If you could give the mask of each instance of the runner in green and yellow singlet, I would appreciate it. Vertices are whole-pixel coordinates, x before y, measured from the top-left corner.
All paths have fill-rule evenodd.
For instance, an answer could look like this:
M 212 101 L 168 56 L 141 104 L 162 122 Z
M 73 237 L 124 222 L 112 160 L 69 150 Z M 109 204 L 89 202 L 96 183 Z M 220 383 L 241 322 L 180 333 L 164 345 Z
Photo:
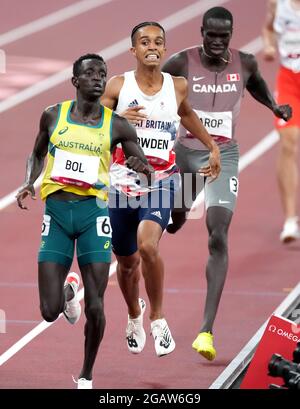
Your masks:
M 127 165 L 136 171 L 150 175 L 152 170 L 138 144 L 135 130 L 127 121 L 99 103 L 106 86 L 107 69 L 103 58 L 95 54 L 86 54 L 78 59 L 73 66 L 72 83 L 76 89 L 76 100 L 63 102 L 49 107 L 43 112 L 40 122 L 40 127 L 32 153 L 28 159 L 25 183 L 17 194 L 17 201 L 20 209 L 28 209 L 22 202 L 28 195 L 35 199 L 34 183 L 42 172 L 46 155 L 47 162 L 41 188 L 41 197 L 46 203 L 42 227 L 41 243 L 38 257 L 40 306 L 43 318 L 49 322 L 56 320 L 62 311 L 70 323 L 77 322 L 82 310 L 76 294 L 79 286 L 79 275 L 69 272 L 74 256 L 75 243 L 78 263 L 81 273 L 85 290 L 85 311 L 86 317 L 84 362 L 78 381 L 78 389 L 92 389 L 92 370 L 105 327 L 103 299 L 108 280 L 111 257 L 111 229 L 107 206 L 109 183 L 109 169 L 111 152 L 117 144 L 121 144 L 127 158 Z

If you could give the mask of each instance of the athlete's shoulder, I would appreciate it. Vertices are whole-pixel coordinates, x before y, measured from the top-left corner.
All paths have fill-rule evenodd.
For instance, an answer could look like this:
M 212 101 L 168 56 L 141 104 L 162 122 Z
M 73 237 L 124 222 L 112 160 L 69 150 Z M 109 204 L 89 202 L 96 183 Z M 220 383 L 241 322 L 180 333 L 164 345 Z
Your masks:
M 63 103 L 64 102 L 60 102 L 52 105 L 47 106 L 44 110 L 45 113 L 50 114 L 54 113 L 58 113 L 59 109 L 60 111 L 61 106 Z
M 252 71 L 252 70 L 257 68 L 257 62 L 256 58 L 252 53 L 248 53 L 240 51 L 239 52 L 241 63 L 243 67 Z
M 174 87 L 176 95 L 181 95 L 182 98 L 184 98 L 187 96 L 188 92 L 188 82 L 185 77 L 181 76 L 172 76 L 173 81 L 174 83 Z
M 118 75 L 111 77 L 107 83 L 105 91 L 106 94 L 108 92 L 114 95 L 118 95 L 124 83 L 125 77 L 125 76 L 123 73 L 122 75 Z
M 188 82 L 186 78 L 182 76 L 173 76 L 172 74 L 171 78 L 172 77 L 174 84 L 175 89 L 180 88 L 186 88 L 188 86 Z
M 41 121 L 49 126 L 53 123 L 57 121 L 60 113 L 63 102 L 61 102 L 49 106 L 45 108 L 43 112 L 41 117 Z
M 171 55 L 168 59 L 168 61 L 182 61 L 187 58 L 188 52 L 189 49 L 185 49 Z
M 180 76 L 184 76 L 186 75 L 187 67 L 188 62 L 187 49 L 185 49 L 170 56 L 169 58 L 165 63 L 162 68 L 162 71 L 165 72 L 169 73 L 172 75 Z
M 128 125 L 129 123 L 126 118 L 121 116 L 114 111 L 109 109 L 109 108 L 104 107 L 112 112 L 113 126 L 116 127 L 123 127 Z
M 122 84 L 124 81 L 125 77 L 125 73 L 123 74 L 113 76 L 108 80 L 107 84 Z
M 102 105 L 111 109 L 115 109 L 116 108 L 119 97 L 120 92 L 124 82 L 124 75 L 117 75 L 110 78 L 106 85 L 104 93 L 100 99 Z

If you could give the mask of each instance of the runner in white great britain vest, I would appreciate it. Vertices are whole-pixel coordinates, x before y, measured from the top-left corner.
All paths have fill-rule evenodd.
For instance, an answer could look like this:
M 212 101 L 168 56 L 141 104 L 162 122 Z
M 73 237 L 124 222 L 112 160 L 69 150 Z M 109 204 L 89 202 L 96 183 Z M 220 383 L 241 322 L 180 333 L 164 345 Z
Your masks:
M 187 101 L 188 93 L 187 81 L 181 77 L 173 77 L 161 72 L 161 63 L 166 51 L 165 30 L 158 22 L 142 22 L 133 28 L 131 34 L 131 52 L 136 60 L 136 70 L 112 77 L 107 84 L 105 93 L 101 101 L 104 106 L 114 110 L 135 126 L 140 147 L 155 170 L 155 180 L 151 182 L 151 186 L 138 179 L 138 175 L 127 168 L 121 149 L 117 149 L 111 169 L 111 183 L 115 188 L 110 190 L 109 203 L 109 211 L 112 229 L 112 246 L 118 262 L 118 281 L 127 305 L 128 315 L 126 330 L 127 347 L 131 353 L 141 353 L 146 343 L 146 333 L 143 327 L 143 320 L 146 304 L 139 296 L 139 280 L 143 276 L 149 303 L 149 317 L 156 355 L 161 356 L 170 354 L 175 348 L 175 343 L 163 311 L 163 303 L 164 263 L 159 250 L 160 239 L 169 222 L 171 210 L 174 206 L 174 193 L 179 183 L 180 175 L 175 164 L 175 156 L 173 148 L 179 126 L 179 121 L 206 145 L 210 153 L 206 164 L 198 171 L 215 180 L 220 172 L 220 160 L 219 149 Z
M 167 178 L 178 171 L 175 162 L 175 153 L 173 150 L 174 143 L 178 132 L 180 122 L 180 118 L 177 112 L 178 108 L 177 106 L 173 80 L 170 74 L 163 73 L 164 80 L 162 88 L 159 92 L 152 96 L 146 95 L 141 91 L 135 79 L 134 71 L 124 73 L 124 83 L 119 95 L 118 104 L 115 111 L 117 113 L 122 113 L 129 107 L 138 105 L 146 107 L 143 111 L 147 116 L 147 119 L 143 119 L 136 125 L 136 129 L 139 143 L 148 161 L 155 168 L 155 181 L 151 187 L 144 186 L 142 187 L 137 183 L 138 179 L 137 173 L 127 168 L 125 164 L 125 157 L 121 147 L 117 147 L 113 156 L 113 164 L 111 168 L 111 184 L 118 190 L 129 196 L 137 196 L 159 188 L 159 181 Z M 180 182 L 178 177 L 176 181 Z

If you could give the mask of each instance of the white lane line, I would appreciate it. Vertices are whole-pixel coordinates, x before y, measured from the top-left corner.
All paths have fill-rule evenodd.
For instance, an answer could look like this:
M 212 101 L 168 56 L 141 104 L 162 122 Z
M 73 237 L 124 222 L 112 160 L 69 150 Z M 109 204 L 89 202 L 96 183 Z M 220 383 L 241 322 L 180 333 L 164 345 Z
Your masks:
M 16 106 L 21 103 L 26 101 L 58 85 L 71 78 L 72 72 L 72 65 L 63 70 L 11 96 L 0 103 L 0 113 L 4 112 Z M 186 7 L 162 20 L 160 22 L 164 27 L 166 31 L 174 28 L 192 19 L 201 14 L 206 10 L 208 6 L 215 6 L 226 3 L 231 0 L 202 0 Z M 130 36 L 104 49 L 97 51 L 107 61 L 122 54 L 123 53 L 129 50 L 130 44 Z
M 31 35 L 72 18 L 79 15 L 110 2 L 115 0 L 83 0 L 76 3 L 68 6 L 57 11 L 18 27 L 0 35 L 0 47 L 11 43 L 17 40 L 22 39 L 27 36 Z
M 16 202 L 16 195 L 21 187 L 21 185 L 19 188 L 15 189 L 15 190 L 4 197 L 0 199 L 0 211 L 7 207 L 15 202 Z M 43 174 L 39 176 L 39 177 L 34 184 L 35 189 L 37 189 L 41 184 L 43 176 Z
M 241 51 L 249 53 L 255 54 L 259 53 L 262 49 L 263 48 L 263 44 L 262 37 L 258 37 L 248 43 L 240 49 Z
M 64 315 L 61 313 L 56 321 L 52 322 L 41 321 L 40 323 L 19 340 L 14 344 L 0 356 L 0 366 L 1 366 L 19 351 L 36 337 L 45 330 L 51 326 L 59 319 Z M 116 266 L 117 262 L 115 260 L 110 267 L 109 276 L 113 275 L 116 270 Z M 84 288 L 81 288 L 77 295 L 80 302 L 84 296 Z
M 253 162 L 265 153 L 275 145 L 279 140 L 279 136 L 277 131 L 273 130 L 263 138 L 260 142 L 255 145 L 240 158 L 239 165 L 239 170 L 240 172 L 250 165 Z

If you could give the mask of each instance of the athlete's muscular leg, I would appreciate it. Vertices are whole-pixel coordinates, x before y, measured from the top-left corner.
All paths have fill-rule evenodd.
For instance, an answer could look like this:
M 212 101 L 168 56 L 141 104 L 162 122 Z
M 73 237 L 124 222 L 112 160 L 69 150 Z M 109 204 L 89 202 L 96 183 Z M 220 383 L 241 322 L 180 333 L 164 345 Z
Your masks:
M 280 147 L 277 165 L 277 176 L 280 195 L 284 212 L 285 218 L 294 217 L 297 213 L 296 209 L 297 199 L 298 174 L 297 159 L 299 132 L 299 127 L 288 127 L 280 130 Z
M 163 262 L 160 256 L 158 247 L 162 232 L 161 226 L 157 223 L 150 220 L 144 220 L 139 224 L 137 237 L 138 239 L 138 246 L 142 263 L 142 272 L 144 277 L 146 290 L 150 303 L 150 320 L 152 321 L 163 317 L 162 307 L 163 293 L 164 269 Z
M 85 292 L 84 300 L 85 302 L 85 313 L 87 320 L 85 326 L 85 332 L 84 361 L 82 369 L 79 376 L 89 380 L 92 379 L 92 370 L 100 343 L 103 337 L 106 321 L 105 322 L 104 305 L 104 293 L 107 286 L 109 274 L 109 263 L 93 263 L 80 266 Z
M 209 236 L 209 240 L 208 244 L 209 250 L 209 256 L 206 268 L 207 292 L 205 304 L 204 317 L 200 332 L 212 332 L 213 325 L 216 315 L 226 277 L 228 266 L 228 253 L 227 238 L 228 230 L 232 217 L 233 212 L 228 209 L 216 206 L 208 208 L 206 220 Z
M 69 269 L 64 265 L 52 262 L 39 262 L 38 267 L 38 278 L 40 302 L 40 307 L 41 313 L 43 317 L 46 321 L 51 322 L 57 319 L 60 313 L 63 311 L 65 303 L 64 282 L 68 273 Z
M 128 313 L 131 318 L 137 318 L 141 312 L 138 300 L 139 296 L 139 291 L 140 269 L 139 270 L 140 258 L 138 251 L 133 254 L 129 256 L 116 256 L 118 261 L 117 270 L 117 274 L 118 282 L 122 292 L 128 308 Z

